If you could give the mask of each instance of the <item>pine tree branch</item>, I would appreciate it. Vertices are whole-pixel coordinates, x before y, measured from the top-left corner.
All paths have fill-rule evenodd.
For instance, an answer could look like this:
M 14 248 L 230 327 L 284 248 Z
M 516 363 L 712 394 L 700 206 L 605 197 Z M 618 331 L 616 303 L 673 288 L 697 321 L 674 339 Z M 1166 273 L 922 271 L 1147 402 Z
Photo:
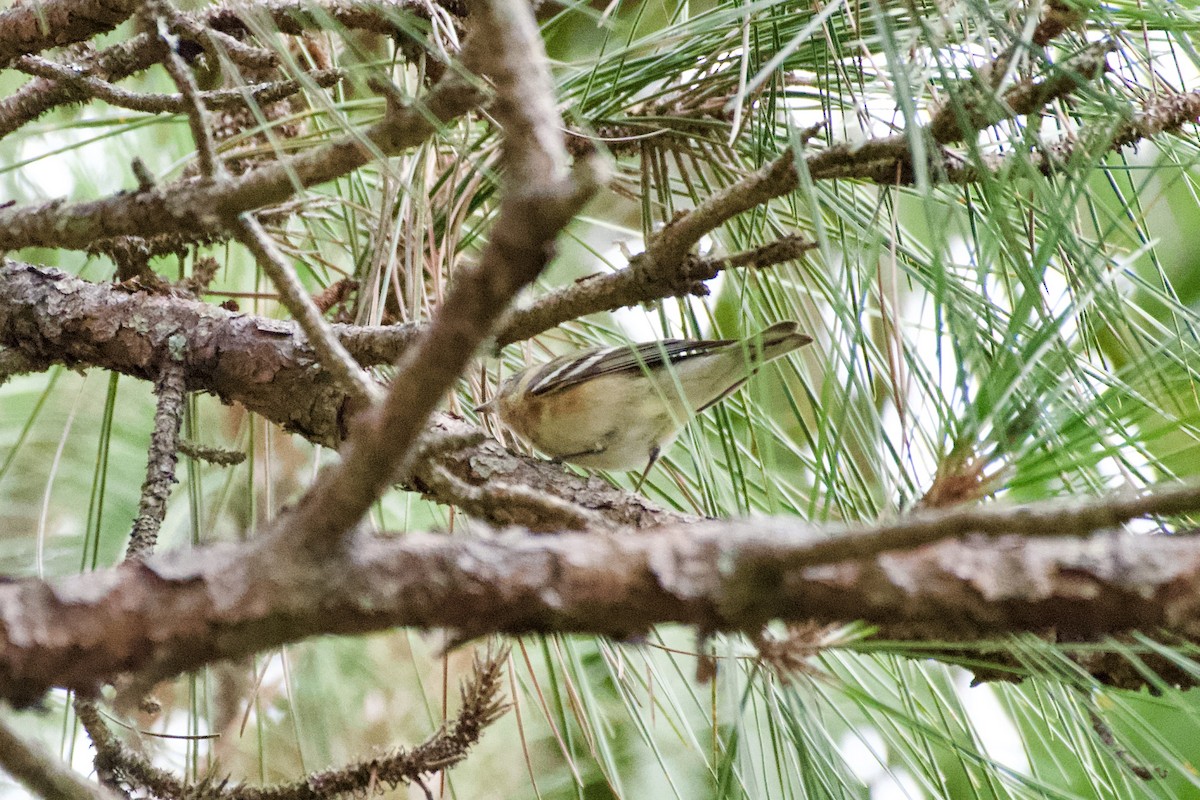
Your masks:
M 309 30 L 326 30 L 329 22 L 344 29 L 367 31 L 400 37 L 405 36 L 404 21 L 408 15 L 428 20 L 432 6 L 418 0 L 354 0 L 272 0 L 253 4 L 253 8 L 264 15 L 284 34 L 297 35 Z M 59 106 L 89 100 L 92 94 L 76 82 L 42 78 L 31 81 L 0 102 L 0 139 Z M 152 34 L 141 34 L 78 60 L 67 68 L 92 78 L 112 83 L 147 69 L 163 58 L 162 43 Z M 223 34 L 241 34 L 251 31 L 240 15 L 249 12 L 249 6 L 220 5 L 183 16 Z M 99 32 L 94 25 L 80 30 L 67 40 L 63 35 L 74 28 L 59 23 L 46 30 L 56 45 L 87 39 Z M 13 57 L 39 52 L 46 47 L 17 38 L 9 44 Z M 35 17 L 33 24 L 5 25 L 3 31 L 22 35 L 31 30 L 41 30 Z M 61 0 L 54 4 L 70 15 L 88 7 L 74 0 Z M 8 10 L 5 14 L 35 15 L 47 5 L 43 4 Z M 128 17 L 137 3 L 122 3 L 112 4 Z
M 49 800 L 115 800 L 115 796 L 99 787 L 84 780 L 58 759 L 34 744 L 25 741 L 0 717 L 0 769 L 8 773 L 33 794 Z
M 34 56 L 24 56 L 14 61 L 12 67 L 33 76 L 69 84 L 78 88 L 88 96 L 118 107 L 146 113 L 186 113 L 190 104 L 181 94 L 138 93 L 123 89 L 109 82 L 85 74 L 77 69 Z M 204 91 L 197 94 L 207 108 L 214 110 L 245 108 L 274 103 L 300 93 L 305 87 L 299 80 L 289 79 L 262 82 L 240 88 Z M 344 70 L 331 69 L 315 71 L 306 75 L 314 84 L 322 88 L 330 88 L 347 77 Z
M 438 127 L 480 105 L 483 95 L 456 72 L 450 72 L 427 95 L 411 107 L 396 110 L 379 123 L 294 156 L 267 164 L 244 174 L 205 181 L 187 179 L 130 193 L 123 192 L 100 200 L 65 205 L 59 200 L 32 207 L 0 209 L 0 250 L 36 246 L 85 250 L 101 239 L 127 235 L 148 236 L 179 233 L 205 235 L 223 231 L 223 220 L 234 215 L 271 206 L 289 199 L 304 188 L 324 183 L 360 168 L 377 156 L 391 156 L 420 143 L 438 131 Z
M 142 487 L 138 510 L 126 551 L 126 559 L 142 558 L 153 552 L 165 514 L 171 488 L 177 481 L 175 474 L 178 459 L 179 437 L 186 397 L 184 369 L 177 361 L 166 360 L 155 384 L 157 403 L 147 461 L 147 475 Z
M 284 257 L 258 221 L 251 214 L 240 214 L 229 222 L 235 236 L 254 256 L 258 265 L 273 283 L 278 291 L 282 303 L 291 313 L 325 369 L 335 376 L 339 386 L 347 395 L 350 402 L 360 408 L 365 407 L 382 395 L 378 385 L 355 360 L 338 339 L 312 298 L 305 290 L 292 266 Z
M 339 445 L 348 402 L 345 391 L 321 365 L 309 343 L 294 324 L 228 311 L 176 294 L 126 291 L 116 286 L 89 283 L 71 275 L 14 261 L 0 265 L 0 365 L 11 364 L 15 370 L 44 369 L 53 364 L 107 369 L 144 380 L 155 380 L 161 352 L 177 352 L 186 370 L 187 390 L 210 392 L 226 403 L 237 403 L 314 442 L 334 447 Z M 443 469 L 468 486 L 482 487 L 495 482 L 517 485 L 603 515 L 609 524 L 644 528 L 684 518 L 662 509 L 640 496 L 619 490 L 600 480 L 579 477 L 552 463 L 513 454 L 460 419 L 439 413 L 430 431 L 478 443 L 456 449 L 437 449 L 435 457 L 412 464 L 408 485 L 450 504 L 460 498 L 436 494 L 436 469 Z M 413 328 L 363 328 L 334 324 L 333 331 L 364 366 L 390 362 L 415 336 Z M 496 525 L 518 524 L 540 530 L 561 529 L 561 515 L 546 518 L 536 515 L 536 505 L 495 505 L 489 510 L 477 506 L 475 511 Z
M 117 788 L 130 787 L 138 796 L 171 800 L 194 797 L 210 800 L 318 800 L 345 795 L 360 796 L 382 783 L 392 786 L 417 783 L 431 774 L 447 770 L 465 759 L 487 728 L 501 716 L 507 707 L 501 698 L 500 681 L 508 651 L 488 649 L 485 655 L 476 654 L 471 676 L 461 689 L 461 707 L 457 715 L 422 743 L 410 748 L 399 748 L 335 768 L 314 772 L 297 781 L 261 786 L 235 783 L 214 774 L 190 784 L 168 771 L 155 766 L 145 755 L 124 745 L 111 731 L 94 702 L 76 703 L 78 717 L 97 748 L 96 771 Z M 44 795 L 51 800 L 60 795 Z
M 131 16 L 141 0 L 41 0 L 41 2 L 16 4 L 0 13 L 0 67 L 17 57 L 86 40 L 115 28 Z
M 459 273 L 432 321 L 403 353 L 384 399 L 352 419 L 348 437 L 341 449 L 342 462 L 324 472 L 291 512 L 283 515 L 273 528 L 302 549 L 321 554 L 338 545 L 388 486 L 412 452 L 433 411 L 465 369 L 519 290 L 533 282 L 550 260 L 556 238 L 599 185 L 587 162 L 570 172 L 548 64 L 533 13 L 518 0 L 479 0 L 471 5 L 473 28 L 462 59 L 494 82 L 496 97 L 492 110 L 504 131 L 505 182 L 498 217 L 477 266 Z M 292 526 L 292 517 L 305 523 Z
M 865 619 L 885 638 L 943 642 L 991 640 L 1011 633 L 1032 632 L 1062 643 L 1093 642 L 1139 630 L 1200 643 L 1200 536 L 1136 536 L 1102 527 L 1086 538 L 1039 538 L 1051 507 L 1057 527 L 1072 534 L 1136 514 L 1200 507 L 1195 487 L 1168 488 L 1135 501 L 1121 495 L 1062 503 L 924 514 L 911 524 L 923 536 L 906 539 L 904 520 L 886 528 L 893 545 L 907 548 L 933 530 L 951 540 L 812 566 L 820 542 L 848 535 L 846 529 L 812 525 L 792 518 L 684 523 L 636 533 L 536 535 L 517 533 L 480 538 L 414 534 L 356 540 L 318 560 L 269 538 L 160 555 L 112 569 L 50 581 L 27 579 L 0 583 L 0 696 L 18 704 L 34 702 L 52 686 L 87 691 L 125 671 L 138 673 L 130 692 L 218 659 L 237 658 L 316 634 L 359 634 L 398 626 L 452 630 L 462 640 L 493 633 L 560 632 L 632 637 L 664 622 L 693 625 L 704 631 L 754 631 L 772 619 L 842 624 Z M 1121 675 L 1115 650 L 1110 659 L 1095 657 L 1087 666 L 1099 675 Z M 301 542 L 309 533 L 292 531 Z

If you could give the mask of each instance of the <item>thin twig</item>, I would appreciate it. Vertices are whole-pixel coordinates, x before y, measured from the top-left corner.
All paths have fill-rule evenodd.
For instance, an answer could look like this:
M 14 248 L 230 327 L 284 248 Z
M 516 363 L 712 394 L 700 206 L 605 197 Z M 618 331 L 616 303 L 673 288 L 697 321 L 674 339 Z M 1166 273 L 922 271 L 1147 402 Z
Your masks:
M 157 404 L 147 459 L 147 475 L 141 490 L 138 514 L 134 521 L 125 556 L 126 561 L 143 561 L 153 553 L 166 509 L 172 485 L 177 482 L 175 471 L 178 459 L 179 437 L 186 396 L 186 372 L 181 360 L 167 356 L 155 385 Z M 98 773 L 107 786 L 111 776 L 106 764 L 121 747 L 100 716 L 94 700 L 76 695 L 74 707 L 96 749 L 95 761 Z
M 198 183 L 188 178 L 132 195 L 124 193 L 95 201 L 65 205 L 56 200 L 34 208 L 0 208 L 0 249 L 16 249 L 38 243 L 60 249 L 93 247 L 97 240 L 121 235 L 150 236 L 170 233 L 209 234 L 223 230 L 225 218 L 286 201 L 306 187 L 332 180 L 363 166 L 376 156 L 390 156 L 427 139 L 444 123 L 481 104 L 484 95 L 457 71 L 450 71 L 431 92 L 408 107 L 396 109 L 382 121 L 296 155 L 266 164 L 239 176 Z
M 60 760 L 42 749 L 26 741 L 15 732 L 4 719 L 0 717 L 0 768 L 7 772 L 29 791 L 48 800 L 114 800 L 114 796 L 98 786 L 86 782 Z
M 797 235 L 788 235 L 767 244 L 728 255 L 696 259 L 693 269 L 707 273 L 712 272 L 714 277 L 719 272 L 734 268 L 742 268 L 763 269 L 797 259 L 805 253 L 818 247 L 818 243 Z
M 184 412 L 186 374 L 184 366 L 176 360 L 167 359 L 155 384 L 157 405 L 148 453 L 146 478 L 141 490 L 138 514 L 135 519 L 126 552 L 126 559 L 143 559 L 153 551 L 161 525 L 164 519 L 172 485 L 177 482 L 175 471 L 178 459 L 179 433 Z
M 381 394 L 379 387 L 355 360 L 336 337 L 309 294 L 304 288 L 295 272 L 258 221 L 251 214 L 243 214 L 230 221 L 235 236 L 254 256 L 259 266 L 268 276 L 279 292 L 281 301 L 297 321 L 324 367 L 334 374 L 344 389 L 361 409 L 375 401 Z
M 177 13 L 173 15 L 172 26 L 201 43 L 211 56 L 219 60 L 219 56 L 224 55 L 234 62 L 244 67 L 255 70 L 264 70 L 276 67 L 280 61 L 278 55 L 269 49 L 247 45 L 231 35 L 213 28 L 193 16 Z
M 114 792 L 123 791 L 125 786 L 133 785 L 151 790 L 156 798 L 184 798 L 186 793 L 178 790 L 187 788 L 170 772 L 155 766 L 145 757 L 127 747 L 117 736 L 104 718 L 97 703 L 94 699 L 77 696 L 73 705 L 76 716 L 96 749 L 95 766 L 99 779 Z
M 1052 65 L 1052 73 L 1040 80 L 1028 80 L 1016 84 L 997 97 L 990 86 L 971 83 L 950 102 L 941 108 L 923 128 L 939 145 L 967 140 L 972 134 L 1006 119 L 1038 113 L 1048 103 L 1071 94 L 1101 75 L 1105 68 L 1105 56 L 1118 48 L 1114 40 L 1107 39 L 1091 44 L 1081 52 L 1061 63 Z M 1007 57 L 1003 55 L 983 73 L 1000 76 Z
M 461 688 L 461 707 L 458 713 L 425 741 L 411 748 L 396 748 L 389 752 L 332 769 L 312 773 L 295 782 L 263 786 L 247 786 L 210 776 L 190 785 L 172 773 L 155 766 L 142 754 L 124 745 L 113 733 L 92 700 L 76 703 L 76 714 L 97 747 L 96 769 L 103 779 L 118 788 L 128 787 L 151 792 L 151 797 L 178 798 L 201 796 L 210 800 L 292 800 L 296 798 L 326 798 L 361 795 L 376 782 L 394 786 L 419 780 L 421 776 L 448 769 L 461 762 L 482 737 L 483 732 L 508 709 L 501 696 L 501 680 L 508 650 L 489 646 L 483 655 L 476 652 L 471 674 Z M 46 794 L 47 800 L 57 800 L 59 796 L 72 800 L 78 796 Z M 86 800 L 98 800 L 101 794 L 92 794 Z
M 167 47 L 163 63 L 187 104 L 187 118 L 197 150 L 202 175 L 210 179 L 219 178 L 225 170 L 216 151 L 216 143 L 206 109 L 200 97 L 200 91 L 192 72 L 177 51 L 178 37 L 169 30 L 178 26 L 177 13 L 167 0 L 143 0 L 143 15 Z
M 39 56 L 24 56 L 13 62 L 13 68 L 34 76 L 65 82 L 79 87 L 89 95 L 117 107 L 148 113 L 187 113 L 192 106 L 182 94 L 142 93 L 128 91 L 114 84 L 78 71 L 73 67 L 53 62 Z M 295 79 L 262 82 L 244 87 L 199 92 L 197 98 L 209 111 L 246 107 L 253 103 L 263 105 L 280 101 L 298 93 L 305 88 L 305 84 Z M 331 69 L 311 72 L 307 76 L 316 86 L 328 88 L 343 80 L 346 74 L 344 70 Z
M 190 440 L 180 439 L 178 450 L 180 454 L 219 466 L 233 466 L 243 463 L 247 457 L 245 452 L 201 445 Z
M 794 260 L 818 245 L 799 236 L 788 236 L 760 247 L 723 257 L 705 258 L 687 256 L 669 268 L 645 258 L 635 258 L 628 268 L 612 273 L 590 276 L 560 289 L 547 293 L 528 306 L 512 311 L 495 339 L 498 347 L 529 338 L 567 321 L 591 314 L 669 297 L 707 294 L 705 282 L 732 268 L 751 267 L 759 269 Z
M 1134 518 L 1200 512 L 1200 483 L 1187 483 L 1181 485 L 1151 488 L 1141 492 L 1118 492 L 1103 498 L 1058 499 L 1018 506 L 1000 504 L 979 507 L 921 511 L 886 525 L 852 529 L 789 554 L 780 561 L 780 568 L 793 569 L 843 561 L 866 559 L 883 552 L 910 549 L 953 537 L 975 534 L 995 536 L 1008 535 L 1071 537 L 1087 536 L 1099 530 L 1114 529 Z
M 795 154 L 789 149 L 769 164 L 731 185 L 718 190 L 692 209 L 676 217 L 647 242 L 646 251 L 635 258 L 647 262 L 639 268 L 651 271 L 669 270 L 684 259 L 701 238 L 729 220 L 772 199 L 793 191 L 798 185 Z

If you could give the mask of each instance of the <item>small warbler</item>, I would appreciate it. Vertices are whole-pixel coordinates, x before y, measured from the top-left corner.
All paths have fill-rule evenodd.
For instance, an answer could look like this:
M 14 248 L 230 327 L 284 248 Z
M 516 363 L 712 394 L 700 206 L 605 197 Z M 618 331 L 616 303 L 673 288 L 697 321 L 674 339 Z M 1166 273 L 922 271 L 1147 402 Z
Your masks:
M 566 355 L 519 372 L 502 383 L 493 399 L 475 409 L 480 412 L 496 412 L 509 429 L 556 461 L 565 461 L 592 468 L 618 470 L 645 466 L 642 480 L 663 450 L 674 441 L 692 414 L 701 412 L 739 389 L 762 365 L 812 342 L 794 322 L 785 320 L 743 340 L 660 340 L 633 345 L 590 349 Z

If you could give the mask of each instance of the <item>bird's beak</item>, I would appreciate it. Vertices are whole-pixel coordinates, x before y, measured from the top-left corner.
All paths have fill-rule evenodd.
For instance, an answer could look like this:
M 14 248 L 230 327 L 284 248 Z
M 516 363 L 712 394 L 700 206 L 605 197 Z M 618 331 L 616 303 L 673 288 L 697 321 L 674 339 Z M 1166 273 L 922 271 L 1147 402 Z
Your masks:
M 496 410 L 495 406 L 498 398 L 494 397 L 492 399 L 478 406 L 474 407 L 473 411 L 476 413 L 494 413 Z

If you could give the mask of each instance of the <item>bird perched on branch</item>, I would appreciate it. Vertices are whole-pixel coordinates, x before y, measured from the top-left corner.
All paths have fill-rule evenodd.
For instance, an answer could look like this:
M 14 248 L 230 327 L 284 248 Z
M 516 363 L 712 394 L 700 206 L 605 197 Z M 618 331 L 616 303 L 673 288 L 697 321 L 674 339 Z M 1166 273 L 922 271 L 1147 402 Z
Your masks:
M 528 368 L 503 381 L 494 398 L 475 411 L 497 413 L 503 423 L 523 440 L 555 459 L 592 468 L 618 470 L 645 466 L 639 485 L 662 452 L 674 441 L 690 417 L 732 394 L 765 364 L 812 342 L 793 321 L 784 321 L 742 340 L 661 340 L 626 346 L 595 348 L 561 356 L 545 364 Z

